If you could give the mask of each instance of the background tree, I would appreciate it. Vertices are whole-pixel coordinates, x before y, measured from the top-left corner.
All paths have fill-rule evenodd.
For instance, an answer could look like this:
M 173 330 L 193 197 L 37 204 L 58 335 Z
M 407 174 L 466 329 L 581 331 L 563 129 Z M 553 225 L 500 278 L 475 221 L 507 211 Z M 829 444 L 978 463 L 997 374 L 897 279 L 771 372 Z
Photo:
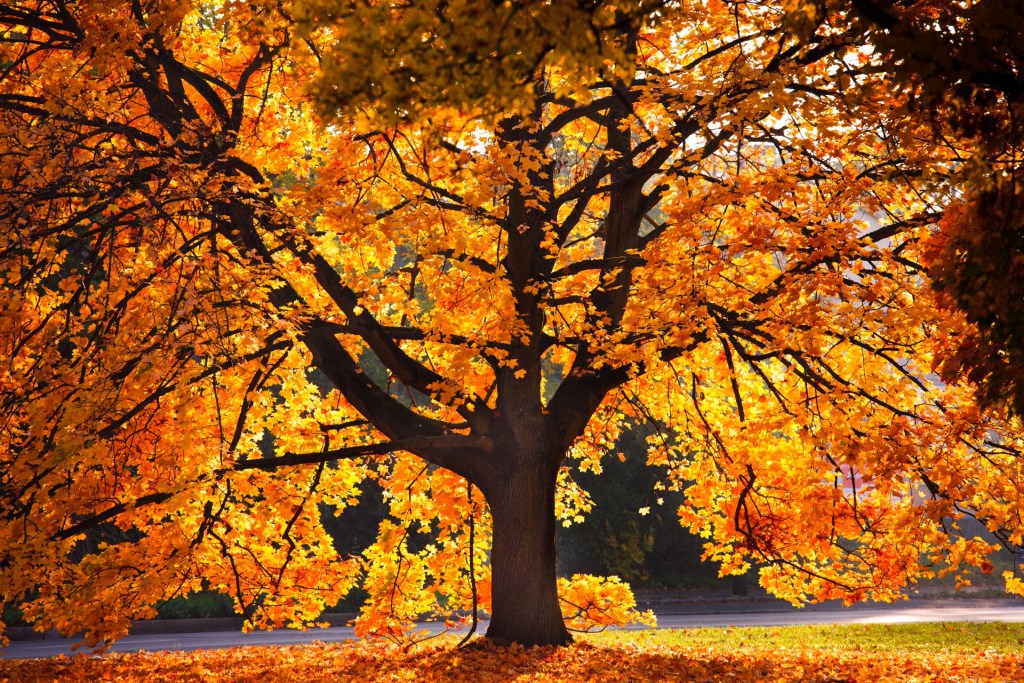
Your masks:
M 681 522 L 707 539 L 705 551 L 728 575 L 760 563 L 762 585 L 788 600 L 889 598 L 938 566 L 986 565 L 987 542 L 950 536 L 963 515 L 977 516 L 1009 543 L 1020 543 L 1020 476 L 1015 428 L 978 412 L 968 388 L 931 382 L 927 371 L 963 324 L 940 311 L 918 261 L 947 196 L 915 186 L 915 173 L 944 159 L 882 78 L 870 74 L 871 55 L 839 32 L 824 29 L 800 44 L 786 32 L 783 8 L 769 2 L 664 4 L 639 17 L 616 12 L 612 3 L 580 4 L 566 28 L 590 16 L 597 32 L 577 63 L 561 61 L 543 31 L 515 30 L 540 44 L 518 89 L 501 96 L 472 88 L 472 60 L 456 76 L 434 67 L 406 78 L 430 96 L 392 99 L 389 82 L 364 90 L 361 109 L 320 128 L 304 89 L 325 59 L 319 94 L 358 37 L 386 58 L 365 68 L 369 82 L 431 47 L 449 61 L 442 16 L 413 3 L 368 30 L 374 6 L 340 14 L 321 4 L 37 1 L 4 5 L 0 88 L 3 311 L 0 584 L 4 602 L 29 596 L 25 615 L 42 627 L 114 639 L 158 600 L 206 586 L 230 593 L 253 625 L 309 622 L 359 582 L 370 598 L 358 622 L 360 632 L 396 636 L 418 614 L 482 606 L 492 613 L 488 638 L 531 644 L 567 643 L 571 624 L 635 617 L 620 583 L 583 577 L 559 587 L 555 576 L 555 523 L 584 513 L 589 502 L 572 478 L 573 469 L 595 470 L 627 423 L 650 422 L 648 462 L 664 471 L 663 488 L 682 490 Z M 339 558 L 322 527 L 321 505 L 343 511 L 370 481 L 381 487 L 390 513 L 363 554 Z M 71 561 L 72 552 L 86 530 L 106 523 L 134 533 Z M 550 18 L 548 3 L 511 4 L 528 18 Z M 497 44 L 508 21 L 465 36 Z M 476 3 L 451 3 L 461 19 Z M 451 88 L 452 107 L 437 106 Z
M 715 564 L 701 562 L 703 540 L 680 525 L 677 512 L 684 499 L 679 491 L 664 491 L 661 469 L 647 464 L 645 455 L 649 447 L 646 438 L 651 433 L 646 426 L 626 429 L 600 465 L 600 471 L 587 470 L 573 473 L 573 480 L 588 493 L 591 505 L 581 521 L 574 520 L 557 534 L 557 548 L 560 574 L 570 574 L 579 572 L 618 576 L 634 585 L 658 589 L 705 590 L 709 588 L 731 590 L 742 583 L 738 577 L 720 581 Z

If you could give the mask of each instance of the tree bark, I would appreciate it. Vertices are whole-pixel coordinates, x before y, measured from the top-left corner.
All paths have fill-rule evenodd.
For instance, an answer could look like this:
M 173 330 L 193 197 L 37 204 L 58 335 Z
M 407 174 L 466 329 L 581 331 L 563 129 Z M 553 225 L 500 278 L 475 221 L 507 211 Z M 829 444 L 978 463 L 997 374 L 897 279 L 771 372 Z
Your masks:
M 517 643 L 527 646 L 565 645 L 572 642 L 561 613 L 557 591 L 554 500 L 557 466 L 538 462 L 519 467 L 485 488 L 484 492 L 489 504 L 493 522 L 491 562 L 492 576 L 492 617 L 485 637 L 499 644 Z

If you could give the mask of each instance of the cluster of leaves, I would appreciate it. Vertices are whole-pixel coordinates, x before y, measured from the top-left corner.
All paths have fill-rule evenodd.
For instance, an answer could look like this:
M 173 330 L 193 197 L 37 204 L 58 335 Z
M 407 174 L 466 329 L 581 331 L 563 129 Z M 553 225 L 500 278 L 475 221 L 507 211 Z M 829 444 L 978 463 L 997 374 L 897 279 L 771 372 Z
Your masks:
M 300 0 L 293 12 L 307 33 L 327 32 L 320 72 L 313 86 L 316 100 L 327 115 L 361 109 L 375 128 L 383 123 L 436 117 L 446 110 L 462 118 L 479 115 L 493 120 L 522 109 L 535 95 L 536 74 L 549 66 L 579 76 L 563 86 L 564 93 L 585 91 L 587 83 L 632 68 L 632 59 L 620 37 L 655 19 L 665 0 L 622 2 L 618 0 L 572 0 L 555 3 L 533 0 L 498 3 L 461 0 L 440 4 L 427 0 L 395 4 L 349 2 L 342 0 Z
M 932 274 L 941 293 L 940 305 L 961 309 L 974 326 L 966 331 L 938 366 L 943 377 L 950 380 L 964 376 L 979 387 L 979 399 L 987 405 L 999 406 L 1018 416 L 1024 415 L 1024 260 L 1024 183 L 1023 168 L 991 169 L 960 206 L 950 208 L 943 222 L 943 230 L 932 238 L 928 257 Z
M 493 681 L 582 681 L 597 683 L 631 681 L 735 681 L 739 683 L 860 683 L 864 681 L 951 683 L 1011 683 L 1024 677 L 1024 656 L 983 650 L 951 653 L 808 648 L 776 649 L 746 646 L 730 648 L 652 643 L 639 645 L 623 642 L 601 647 L 582 642 L 567 648 L 477 647 L 453 651 L 441 644 L 405 652 L 382 646 L 345 644 L 278 648 L 249 648 L 204 652 L 113 655 L 100 658 L 77 657 L 0 663 L 0 682 L 110 680 L 125 681 L 247 681 L 265 683 L 303 679 L 346 681 L 382 681 L 437 680 L 482 683 Z
M 4 501 L 0 570 L 5 600 L 31 595 L 25 617 L 71 632 L 91 623 L 113 637 L 127 632 L 128 619 L 153 616 L 153 603 L 207 587 L 223 593 L 234 587 L 235 607 L 258 623 L 310 620 L 343 596 L 358 567 L 335 554 L 319 523 L 319 508 L 308 492 L 319 485 L 324 499 L 344 509 L 362 469 L 347 465 L 299 472 L 274 481 L 260 469 L 239 478 L 231 473 L 235 449 L 259 456 L 264 429 L 281 441 L 322 445 L 323 436 L 310 417 L 274 412 L 268 392 L 299 405 L 316 392 L 305 379 L 306 361 L 284 339 L 281 321 L 262 308 L 273 285 L 255 264 L 220 258 L 231 242 L 211 228 L 229 202 L 241 212 L 257 210 L 251 199 L 269 185 L 268 177 L 296 171 L 312 121 L 293 117 L 297 81 L 287 73 L 280 54 L 289 37 L 257 3 L 220 8 L 99 3 L 6 5 L 3 9 L 4 123 L 21 131 L 4 149 L 3 258 L 2 374 L 4 455 L 0 486 Z M 75 552 L 88 529 L 115 524 L 124 533 L 108 535 L 92 552 Z M 268 141 L 263 124 L 288 120 L 291 137 Z M 29 543 L 18 523 L 29 518 L 46 543 Z M 291 586 L 294 597 L 277 602 L 264 588 Z M 78 590 L 94 597 L 76 607 L 67 602 Z M 309 568 L 322 561 L 321 583 L 310 580 Z M 31 566 L 51 572 L 57 583 L 46 581 Z M 256 89 L 270 93 L 257 101 L 245 96 Z M 246 413 L 256 429 L 239 428 Z M 232 524 L 213 523 L 237 515 Z
M 1024 191 L 1024 49 L 1024 19 L 1015 0 L 977 0 L 973 2 L 918 0 L 792 0 L 789 4 L 794 27 L 805 30 L 830 13 L 848 13 L 859 38 L 872 45 L 881 65 L 898 85 L 913 93 L 907 105 L 928 115 L 936 142 L 948 147 L 956 164 L 938 169 L 944 183 L 952 173 L 961 187 L 962 197 L 947 214 L 924 261 L 940 293 L 939 304 L 962 312 L 974 326 L 951 344 L 938 366 L 947 382 L 965 376 L 978 387 L 981 402 L 1024 415 L 1024 312 L 1021 294 L 1024 289 L 1024 212 L 1021 208 Z
M 636 602 L 629 586 L 616 577 L 602 577 L 580 574 L 568 578 L 559 579 L 559 595 L 562 606 L 562 613 L 570 630 L 581 631 L 599 630 L 607 627 L 633 623 L 652 626 L 657 623 L 652 611 L 640 612 L 636 610 Z
M 1007 103 L 1019 103 L 1024 95 L 1024 79 L 1021 71 L 1024 55 L 1020 49 L 1023 24 L 1015 0 L 786 0 L 793 28 L 804 34 L 814 30 L 820 21 L 833 21 L 830 17 L 845 16 L 851 23 L 847 35 L 850 39 L 871 44 L 896 84 L 913 84 L 917 89 L 915 101 L 939 117 L 952 117 L 953 124 L 973 137 L 1000 138 L 1008 134 L 1004 110 Z M 942 111 L 943 105 L 953 110 Z

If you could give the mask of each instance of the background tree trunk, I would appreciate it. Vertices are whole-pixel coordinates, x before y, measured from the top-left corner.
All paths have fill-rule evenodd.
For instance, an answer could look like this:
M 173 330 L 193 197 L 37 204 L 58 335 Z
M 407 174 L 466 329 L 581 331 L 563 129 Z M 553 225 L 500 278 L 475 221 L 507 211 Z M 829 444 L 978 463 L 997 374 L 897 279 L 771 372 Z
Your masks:
M 523 645 L 563 645 L 573 641 L 561 614 L 557 592 L 554 497 L 557 467 L 538 462 L 521 467 L 492 483 L 484 492 L 488 500 L 493 521 L 491 562 L 492 568 L 492 616 L 486 636 L 496 643 L 519 643 Z

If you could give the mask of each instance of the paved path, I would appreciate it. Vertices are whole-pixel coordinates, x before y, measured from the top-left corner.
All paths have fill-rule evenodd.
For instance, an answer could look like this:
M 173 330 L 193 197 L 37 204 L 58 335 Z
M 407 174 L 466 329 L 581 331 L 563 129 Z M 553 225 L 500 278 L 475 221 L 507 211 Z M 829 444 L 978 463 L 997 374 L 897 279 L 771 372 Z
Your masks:
M 845 609 L 829 605 L 818 605 L 799 610 L 774 602 L 750 602 L 668 605 L 654 606 L 660 628 L 682 628 L 706 626 L 770 626 L 805 624 L 866 623 L 883 624 L 946 621 L 987 621 L 1024 622 L 1024 600 L 1002 599 L 957 599 L 953 600 L 912 600 L 896 605 L 859 605 Z M 117 652 L 172 650 L 182 651 L 263 645 L 288 645 L 312 642 L 339 642 L 354 639 L 352 628 L 340 626 L 306 631 L 283 630 L 251 633 L 217 632 L 130 635 L 114 644 L 110 651 Z M 73 653 L 74 640 L 50 637 L 39 640 L 14 641 L 0 650 L 0 658 L 8 659 L 44 657 Z M 440 630 L 437 625 L 425 624 L 433 633 Z M 485 621 L 480 628 L 481 634 L 486 627 Z

